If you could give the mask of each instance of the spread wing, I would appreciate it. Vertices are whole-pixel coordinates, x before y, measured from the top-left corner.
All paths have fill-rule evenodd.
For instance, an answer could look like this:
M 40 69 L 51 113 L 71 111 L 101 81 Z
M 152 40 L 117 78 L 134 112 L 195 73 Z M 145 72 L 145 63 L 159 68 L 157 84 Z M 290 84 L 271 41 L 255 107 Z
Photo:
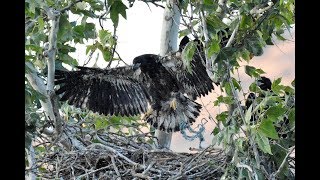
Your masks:
M 208 75 L 206 69 L 206 61 L 202 44 L 198 39 L 193 41 L 198 44 L 192 60 L 190 63 L 192 73 L 189 72 L 184 64 L 183 59 L 182 61 L 181 53 L 186 44 L 189 42 L 189 38 L 186 35 L 181 41 L 178 52 L 169 57 L 165 58 L 161 60 L 164 67 L 166 67 L 168 71 L 172 73 L 182 85 L 184 93 L 187 93 L 192 99 L 196 99 L 196 97 L 200 97 L 201 95 L 205 96 L 214 89 L 213 82 Z
M 63 94 L 60 101 L 68 101 L 68 104 L 76 106 L 76 107 L 85 108 L 99 113 L 113 115 L 131 116 L 146 112 L 149 100 L 149 96 L 143 86 L 139 82 L 139 81 L 133 78 L 133 71 L 130 66 L 108 69 L 103 69 L 82 67 L 78 67 L 79 70 L 75 71 L 62 71 L 56 70 L 55 83 L 61 87 L 56 92 L 56 94 Z

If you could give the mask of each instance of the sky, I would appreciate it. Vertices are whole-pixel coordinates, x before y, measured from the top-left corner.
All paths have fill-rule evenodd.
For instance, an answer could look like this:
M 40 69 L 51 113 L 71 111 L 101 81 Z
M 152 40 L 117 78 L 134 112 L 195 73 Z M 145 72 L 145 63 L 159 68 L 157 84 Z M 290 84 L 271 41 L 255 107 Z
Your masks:
M 117 31 L 118 39 L 117 51 L 124 60 L 129 64 L 131 64 L 134 57 L 148 53 L 159 54 L 160 50 L 160 40 L 163 12 L 164 9 L 150 5 L 151 11 L 145 3 L 138 1 L 136 1 L 133 7 L 127 10 L 127 19 L 120 18 L 118 29 Z M 291 37 L 287 31 L 283 36 L 290 40 L 283 42 L 275 40 L 275 45 L 265 47 L 263 55 L 252 59 L 249 64 L 245 62 L 241 62 L 240 65 L 248 65 L 252 66 L 263 69 L 266 73 L 264 75 L 272 80 L 282 77 L 282 83 L 285 85 L 289 85 L 295 79 L 295 44 L 294 39 L 295 31 L 294 27 L 291 31 Z M 214 117 L 218 113 L 227 109 L 222 108 L 213 108 L 209 105 L 221 94 L 217 86 L 214 91 L 205 97 L 197 100 L 200 104 L 209 104 L 207 107 L 207 111 L 203 109 L 194 126 L 200 123 L 202 118 L 207 118 L 209 113 Z M 171 148 L 173 151 L 184 152 L 189 152 L 189 147 L 198 148 L 199 144 L 199 140 L 189 141 L 185 140 L 179 132 L 173 133 L 173 138 L 171 144 Z M 211 143 L 213 136 L 210 135 L 215 125 L 210 119 L 205 126 L 205 141 L 202 145 L 203 147 L 207 146 Z M 244 93 L 248 92 L 248 87 L 254 80 L 244 73 L 244 68 L 239 68 L 239 76 L 242 83 Z M 77 46 L 77 52 L 70 55 L 83 62 L 88 57 L 85 53 L 85 47 L 81 46 Z M 96 64 L 101 68 L 106 67 L 107 64 L 100 55 Z M 111 30 L 112 28 L 112 24 L 103 24 Z M 92 60 L 87 66 L 92 66 L 95 62 Z M 239 94 L 240 99 L 244 98 L 240 92 Z M 97 25 L 97 29 L 100 29 L 99 25 Z

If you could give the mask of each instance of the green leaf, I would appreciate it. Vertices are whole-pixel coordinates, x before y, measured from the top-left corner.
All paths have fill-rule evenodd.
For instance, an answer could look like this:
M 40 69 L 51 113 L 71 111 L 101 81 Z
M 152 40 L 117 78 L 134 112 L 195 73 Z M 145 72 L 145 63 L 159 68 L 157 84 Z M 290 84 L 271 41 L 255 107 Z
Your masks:
M 213 135 L 217 135 L 220 131 L 219 132 L 219 128 L 215 127 L 213 131 Z
M 279 139 L 278 134 L 279 133 L 277 133 L 272 121 L 268 118 L 269 119 L 263 119 L 261 123 L 258 128 L 258 132 L 262 133 L 263 134 L 267 137 L 274 139 Z
M 273 81 L 272 86 L 271 84 L 271 89 L 274 93 L 278 95 L 279 94 L 283 92 L 284 92 L 285 88 L 285 86 L 281 85 L 280 84 L 282 79 L 281 77 Z
M 256 33 L 254 33 L 249 35 L 243 40 L 244 42 L 244 47 L 255 56 L 259 56 L 263 54 L 263 51 L 262 44 L 261 44 L 259 35 Z
M 60 57 L 56 60 L 59 60 L 65 63 L 66 64 L 73 66 L 77 66 L 78 64 L 77 60 L 71 57 L 70 55 L 66 54 L 59 53 L 58 57 L 59 56 Z
M 42 53 L 43 49 L 43 48 L 39 46 L 34 44 L 29 44 L 31 45 L 25 45 L 25 49 L 29 51 L 35 51 L 37 53 Z
M 290 28 L 291 28 L 289 24 L 290 24 L 289 20 L 287 18 L 280 14 L 277 14 L 276 17 L 284 23 L 290 35 L 291 35 Z
M 208 26 L 208 28 L 212 28 L 217 32 L 221 30 L 223 30 L 227 28 L 228 26 L 219 19 L 216 15 L 212 14 L 210 14 L 210 15 L 206 17 L 206 22 Z
M 89 3 L 93 10 L 98 11 L 102 11 L 104 8 L 103 2 L 101 1 L 93 1 L 95 2 Z
M 228 111 L 224 111 L 224 112 L 219 113 L 221 114 L 216 115 L 216 118 L 218 121 L 225 122 L 228 116 Z
M 255 135 L 255 140 L 257 143 L 259 148 L 265 153 L 267 153 L 273 155 L 271 151 L 271 149 L 268 138 L 262 133 L 258 131 Z
M 44 21 L 42 17 L 39 17 L 38 20 L 38 26 L 40 31 L 44 29 Z
M 100 44 L 101 42 L 103 46 L 104 45 L 112 38 L 112 34 L 107 30 L 105 30 L 101 29 L 100 31 L 99 29 L 99 34 Z
M 274 81 L 272 84 L 272 85 L 276 86 L 280 84 L 282 79 L 281 77 L 275 80 Z
M 225 90 L 227 95 L 231 96 L 232 95 L 232 91 L 231 86 L 229 82 L 226 82 L 224 86 Z
M 209 58 L 214 54 L 219 52 L 220 50 L 220 46 L 218 41 L 214 41 L 214 40 L 210 42 L 208 52 L 208 56 Z
M 268 119 L 272 121 L 272 122 L 276 122 L 279 118 L 279 117 L 283 116 L 286 111 L 287 110 L 280 105 L 276 105 L 278 106 L 273 106 L 268 109 L 265 113 L 268 117 Z
M 253 21 L 252 16 L 244 14 L 243 13 L 239 27 L 240 29 L 244 29 L 251 28 L 253 25 Z
M 233 103 L 233 97 L 231 96 L 227 96 L 225 97 L 221 95 L 219 96 L 218 96 L 216 101 L 214 101 L 214 105 L 216 106 L 220 104 L 220 103 L 231 104 Z
M 232 79 L 232 82 L 236 90 L 241 90 L 241 87 L 239 81 L 238 83 L 238 79 L 237 81 L 234 77 L 230 78 Z
M 213 12 L 214 12 L 215 9 L 217 9 L 218 5 L 217 3 L 211 0 L 204 0 L 203 2 L 202 9 L 210 14 Z M 189 1 L 185 1 L 188 2 L 185 4 L 189 4 Z
M 101 117 L 97 117 L 94 123 L 96 131 L 97 130 L 103 129 L 108 126 L 108 124 L 109 124 L 107 120 Z
M 189 35 L 191 33 L 190 29 L 183 29 L 185 30 L 180 30 L 179 33 L 179 38 L 182 37 Z
M 112 116 L 111 118 L 110 116 L 109 122 L 112 124 L 119 124 L 123 118 L 119 116 Z
M 293 126 L 295 122 L 295 108 L 292 108 L 288 116 L 290 126 Z
M 278 39 L 282 41 L 288 40 L 279 34 L 277 33 L 275 33 L 275 35 L 277 38 Z
M 95 51 L 97 48 L 97 44 L 96 43 L 92 45 L 87 45 L 86 50 L 86 54 L 88 54 L 90 50 L 91 51 Z
M 41 41 L 45 42 L 47 41 L 47 37 L 49 37 L 42 32 L 38 32 L 33 34 L 30 36 L 30 44 L 37 44 L 39 45 Z
M 112 55 L 109 48 L 108 47 L 104 47 L 99 43 L 97 46 L 97 47 L 101 52 L 105 61 L 107 61 L 107 62 L 111 60 L 112 56 L 111 58 Z
M 192 73 L 191 64 L 191 62 L 193 58 L 193 56 L 195 52 L 196 46 L 194 42 L 195 41 L 190 41 L 190 43 L 189 41 L 183 50 L 182 53 L 182 58 L 185 69 L 186 67 L 188 71 L 190 73 Z
M 123 1 L 117 0 L 115 1 L 114 1 L 110 8 L 110 17 L 112 21 L 113 22 L 115 27 L 119 26 L 118 25 L 119 18 L 119 14 L 121 14 L 126 20 L 126 11 L 127 7 L 121 2 Z
M 70 23 L 66 14 L 62 14 L 60 17 L 59 24 L 59 29 L 57 35 L 58 41 L 62 42 L 61 43 L 72 40 L 73 39 L 72 34 L 73 36 L 72 31 L 72 27 Z
M 265 72 L 261 69 L 256 69 L 256 68 L 252 66 L 246 65 L 245 68 L 245 73 L 251 77 L 256 77 L 256 78 L 260 76 L 260 74 L 264 74 Z
M 82 42 L 83 37 L 85 39 L 94 39 L 96 37 L 95 26 L 93 23 L 87 23 L 85 24 L 79 25 L 74 27 L 73 29 L 75 37 L 76 35 L 77 37 L 75 38 L 75 42 Z
M 74 47 L 72 47 L 67 44 L 62 44 L 58 42 L 57 44 L 59 51 L 59 53 L 67 54 L 71 52 L 75 52 L 76 50 L 76 48 Z
M 226 61 L 230 61 L 229 62 L 233 60 L 231 59 L 235 59 L 234 54 L 235 56 L 235 52 L 238 50 L 236 48 L 230 47 L 225 47 L 221 48 L 219 53 L 218 54 L 216 58 L 215 63 Z
M 245 61 L 249 62 L 250 58 L 251 60 L 250 53 L 247 49 L 243 48 L 241 52 L 242 52 L 241 56 Z

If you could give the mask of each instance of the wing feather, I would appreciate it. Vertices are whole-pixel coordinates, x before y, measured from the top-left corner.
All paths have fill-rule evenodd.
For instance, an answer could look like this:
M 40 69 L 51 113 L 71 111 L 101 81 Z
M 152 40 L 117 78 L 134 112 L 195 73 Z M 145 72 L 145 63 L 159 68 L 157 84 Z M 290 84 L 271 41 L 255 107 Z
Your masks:
M 56 70 L 56 79 L 55 83 L 61 87 L 56 92 L 56 94 L 63 94 L 60 100 L 64 101 L 68 101 L 69 104 L 77 107 L 84 108 L 103 114 L 127 116 L 131 116 L 146 112 L 149 99 L 147 92 L 142 84 L 131 76 L 134 73 L 127 67 L 123 67 L 104 70 L 95 68 L 79 67 L 79 70 L 73 71 L 62 71 Z
M 184 62 L 181 55 L 182 50 L 189 41 L 187 36 L 182 39 L 179 48 L 179 52 L 172 54 L 168 59 L 168 57 L 160 59 L 161 63 L 177 80 L 181 84 L 183 93 L 186 93 L 194 99 L 197 97 L 205 96 L 214 89 L 213 82 L 208 75 L 206 69 L 206 65 L 205 67 L 206 62 L 202 45 L 198 39 L 193 41 L 197 43 L 197 47 L 194 55 L 190 63 L 192 72 L 191 74 L 185 67 Z

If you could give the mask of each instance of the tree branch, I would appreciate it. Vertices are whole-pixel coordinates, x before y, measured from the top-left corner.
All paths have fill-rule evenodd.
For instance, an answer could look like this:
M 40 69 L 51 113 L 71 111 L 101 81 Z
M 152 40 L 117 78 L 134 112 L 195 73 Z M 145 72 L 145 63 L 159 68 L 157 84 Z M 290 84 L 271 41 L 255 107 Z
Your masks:
M 49 42 L 48 40 L 49 45 L 48 48 L 44 53 L 45 57 L 47 57 L 48 64 L 47 62 L 48 67 L 47 86 L 47 90 L 50 96 L 53 91 L 54 87 L 54 79 L 55 65 L 55 61 L 57 46 L 57 35 L 59 28 L 60 11 L 56 11 L 50 8 L 47 11 L 48 18 L 51 20 L 51 28 L 49 36 Z
M 232 34 L 229 39 L 225 47 L 230 47 L 234 40 L 236 34 L 238 30 L 240 24 L 240 20 L 241 20 L 239 16 L 239 23 L 238 24 L 232 33 Z
M 27 155 L 28 153 L 27 158 L 28 156 L 28 162 L 29 164 L 27 168 L 29 168 L 29 169 L 33 167 L 34 166 L 36 162 L 35 161 L 35 154 L 34 149 L 31 142 Z M 34 174 L 33 170 L 30 170 L 26 175 L 26 179 L 33 180 L 37 179 L 36 178 L 35 174 Z
M 207 29 L 207 25 L 205 19 L 204 11 L 202 9 L 200 12 L 200 16 L 203 29 L 204 41 L 206 49 L 205 47 L 206 66 L 206 70 L 208 74 L 208 75 L 212 80 L 214 76 L 211 70 L 212 70 L 213 62 L 216 57 L 216 55 L 211 56 L 209 59 L 208 54 L 207 46 L 208 48 L 208 43 L 210 40 L 209 34 Z M 200 2 L 203 4 L 203 1 Z
M 177 42 L 178 38 L 178 34 L 181 14 L 178 6 L 177 5 L 177 0 L 167 0 L 166 6 L 164 11 L 163 18 L 161 35 L 160 50 L 160 56 L 164 56 L 171 52 L 176 52 L 178 49 L 178 44 Z M 157 136 L 158 142 L 158 148 L 163 148 L 170 149 L 170 147 L 172 136 L 172 132 L 168 133 L 165 132 L 160 130 L 156 130 L 155 133 L 156 138 Z
M 53 112 L 53 108 L 49 97 L 46 91 L 46 87 L 42 79 L 35 74 L 37 73 L 31 72 L 33 73 L 26 74 L 26 77 L 33 89 L 34 89 L 40 93 L 45 97 L 46 97 L 45 101 L 39 99 L 40 103 L 43 108 L 46 115 L 48 119 L 54 120 L 55 118 L 55 116 Z

